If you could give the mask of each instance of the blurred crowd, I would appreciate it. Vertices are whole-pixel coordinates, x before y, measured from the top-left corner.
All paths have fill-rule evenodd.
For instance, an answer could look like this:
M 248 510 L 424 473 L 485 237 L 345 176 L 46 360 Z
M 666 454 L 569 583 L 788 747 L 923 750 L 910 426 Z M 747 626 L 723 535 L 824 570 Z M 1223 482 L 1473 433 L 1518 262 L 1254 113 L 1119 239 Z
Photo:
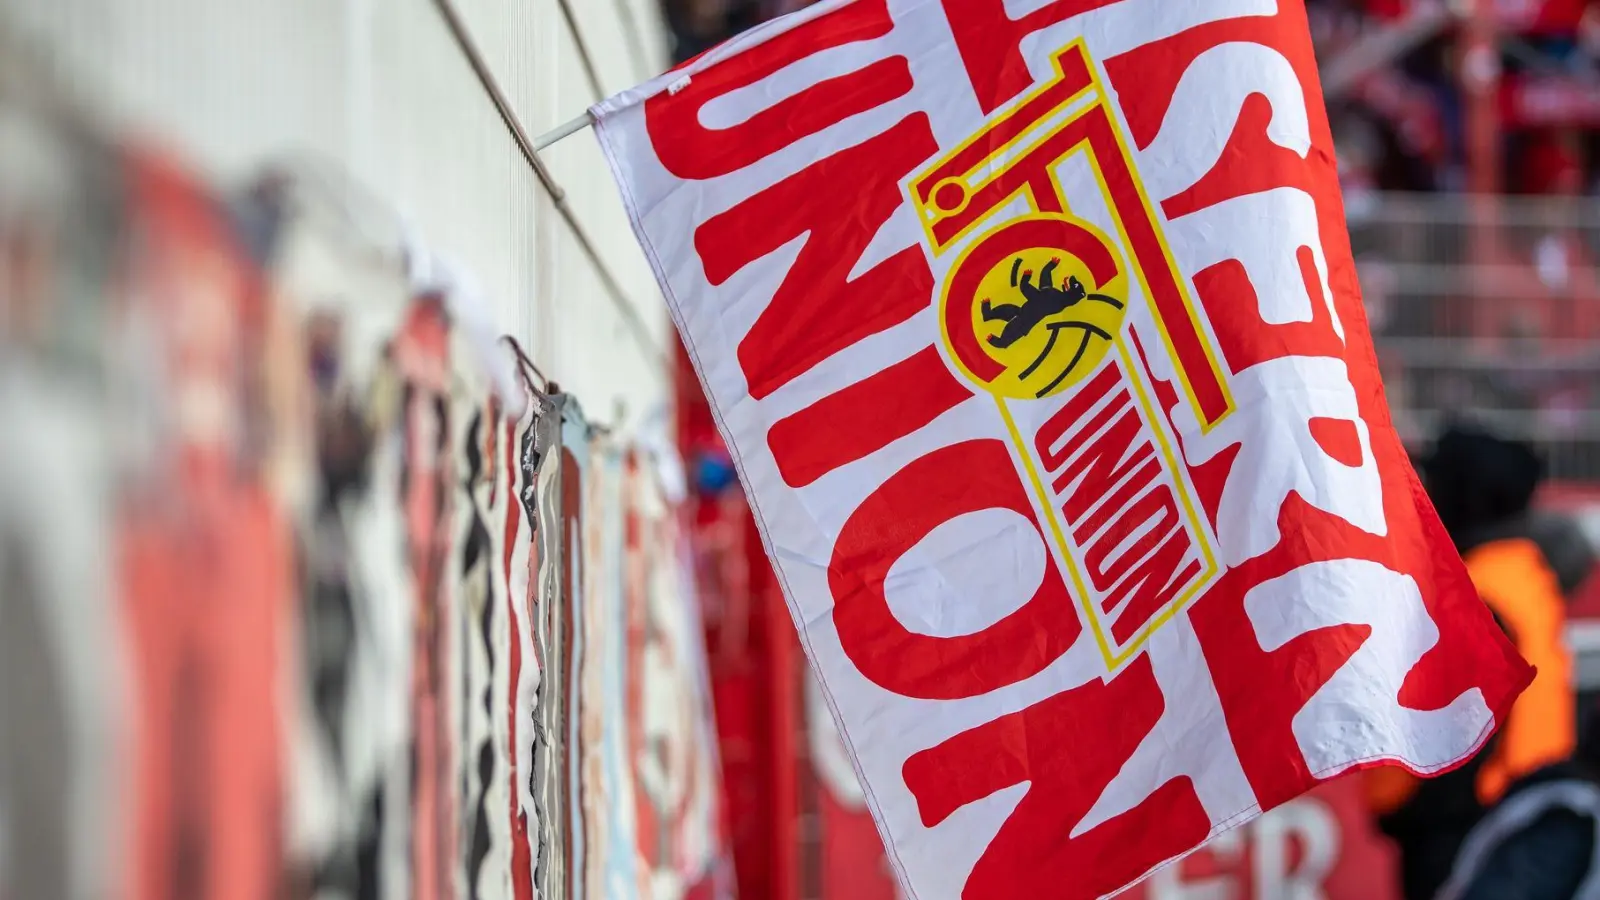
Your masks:
M 1413 191 L 1458 190 L 1466 186 L 1464 124 L 1467 103 L 1460 88 L 1463 53 L 1459 30 L 1434 0 L 1306 0 L 1315 44 L 1322 65 L 1371 59 L 1358 77 L 1342 78 L 1329 91 L 1342 172 L 1348 188 Z M 1537 195 L 1594 195 L 1600 186 L 1596 136 L 1600 121 L 1600 5 L 1586 0 L 1493 0 L 1498 28 L 1500 89 L 1499 112 L 1504 126 L 1500 182 L 1508 192 Z
M 1475 180 L 1467 124 L 1472 102 L 1463 88 L 1467 41 L 1457 13 L 1469 4 L 1444 6 L 1431 0 L 1306 0 L 1324 77 L 1347 208 L 1372 324 L 1401 426 L 1418 439 L 1450 411 L 1470 410 L 1539 445 L 1549 457 L 1552 475 L 1564 482 L 1600 478 L 1600 396 L 1592 389 L 1600 367 L 1600 214 L 1600 4 L 1587 0 L 1493 0 L 1498 88 L 1489 100 L 1498 135 Z M 1460 196 L 1470 183 L 1493 184 L 1504 197 L 1486 210 Z

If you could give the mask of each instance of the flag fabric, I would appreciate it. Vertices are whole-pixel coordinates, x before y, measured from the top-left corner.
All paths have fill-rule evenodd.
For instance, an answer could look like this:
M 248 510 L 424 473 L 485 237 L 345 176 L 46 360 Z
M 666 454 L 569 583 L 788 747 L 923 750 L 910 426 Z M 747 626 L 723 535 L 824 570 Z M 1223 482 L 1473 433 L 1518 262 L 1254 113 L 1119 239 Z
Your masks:
M 1486 613 L 1419 485 L 1389 419 L 1344 224 L 1332 144 L 1301 0 L 829 0 L 755 30 L 591 111 L 632 220 L 734 456 L 784 592 L 899 878 L 914 900 L 1103 896 L 1337 774 L 1385 762 L 1430 775 L 1463 762 L 1482 746 L 1532 674 Z

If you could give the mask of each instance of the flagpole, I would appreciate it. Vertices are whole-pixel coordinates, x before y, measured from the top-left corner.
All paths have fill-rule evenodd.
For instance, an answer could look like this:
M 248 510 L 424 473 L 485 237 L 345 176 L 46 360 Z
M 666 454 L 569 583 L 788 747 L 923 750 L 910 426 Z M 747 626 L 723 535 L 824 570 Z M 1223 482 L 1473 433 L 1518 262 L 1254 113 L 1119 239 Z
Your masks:
M 584 114 L 534 138 L 531 142 L 532 151 L 538 152 L 592 125 L 594 118 L 586 111 Z

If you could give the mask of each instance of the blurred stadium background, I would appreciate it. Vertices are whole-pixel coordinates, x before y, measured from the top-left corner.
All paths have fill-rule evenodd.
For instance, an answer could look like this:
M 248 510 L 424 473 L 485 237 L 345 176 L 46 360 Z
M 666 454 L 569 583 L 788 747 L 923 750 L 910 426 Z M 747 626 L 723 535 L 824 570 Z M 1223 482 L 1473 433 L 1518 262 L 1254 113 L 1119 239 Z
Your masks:
M 210 0 L 0 0 L 0 28 L 54 83 L 112 122 L 176 147 L 210 179 L 231 185 L 286 150 L 334 159 L 425 227 L 430 240 L 477 276 L 501 330 L 532 336 L 529 351 L 592 409 L 637 421 L 675 402 L 678 441 L 687 460 L 730 827 L 741 897 L 777 900 L 895 900 L 893 881 L 826 712 L 814 699 L 789 619 L 694 378 L 680 354 L 673 380 L 616 352 L 631 316 L 665 347 L 671 330 L 592 141 L 580 135 L 542 154 L 599 253 L 591 256 L 526 165 L 432 0 Z M 1539 446 L 1552 472 L 1541 503 L 1575 514 L 1600 544 L 1600 2 L 1586 0 L 1306 0 L 1334 129 L 1351 235 L 1390 402 L 1404 437 L 1419 448 L 1448 415 L 1470 414 Z M 794 0 L 463 0 L 456 5 L 528 132 L 553 128 L 605 94 L 625 88 L 763 21 L 808 4 Z M 1289 806 L 1140 888 L 1158 900 L 1385 899 L 1393 896 L 1392 858 L 1350 792 L 1335 788 Z M 1584 705 L 1600 694 L 1600 593 L 1594 581 L 1573 605 Z M 628 295 L 625 307 L 590 302 L 610 280 Z M 1039 0 L 1007 0 L 1017 11 Z

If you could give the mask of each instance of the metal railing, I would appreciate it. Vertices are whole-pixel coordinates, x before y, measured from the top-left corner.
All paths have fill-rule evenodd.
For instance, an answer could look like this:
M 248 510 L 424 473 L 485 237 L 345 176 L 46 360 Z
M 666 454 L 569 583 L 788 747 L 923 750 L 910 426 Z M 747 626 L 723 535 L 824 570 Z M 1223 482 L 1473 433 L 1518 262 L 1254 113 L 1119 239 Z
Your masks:
M 1470 416 L 1537 445 L 1546 457 L 1553 479 L 1600 482 L 1600 201 L 1388 194 L 1351 202 L 1347 216 L 1369 318 L 1397 427 L 1409 443 L 1421 447 L 1450 415 Z

